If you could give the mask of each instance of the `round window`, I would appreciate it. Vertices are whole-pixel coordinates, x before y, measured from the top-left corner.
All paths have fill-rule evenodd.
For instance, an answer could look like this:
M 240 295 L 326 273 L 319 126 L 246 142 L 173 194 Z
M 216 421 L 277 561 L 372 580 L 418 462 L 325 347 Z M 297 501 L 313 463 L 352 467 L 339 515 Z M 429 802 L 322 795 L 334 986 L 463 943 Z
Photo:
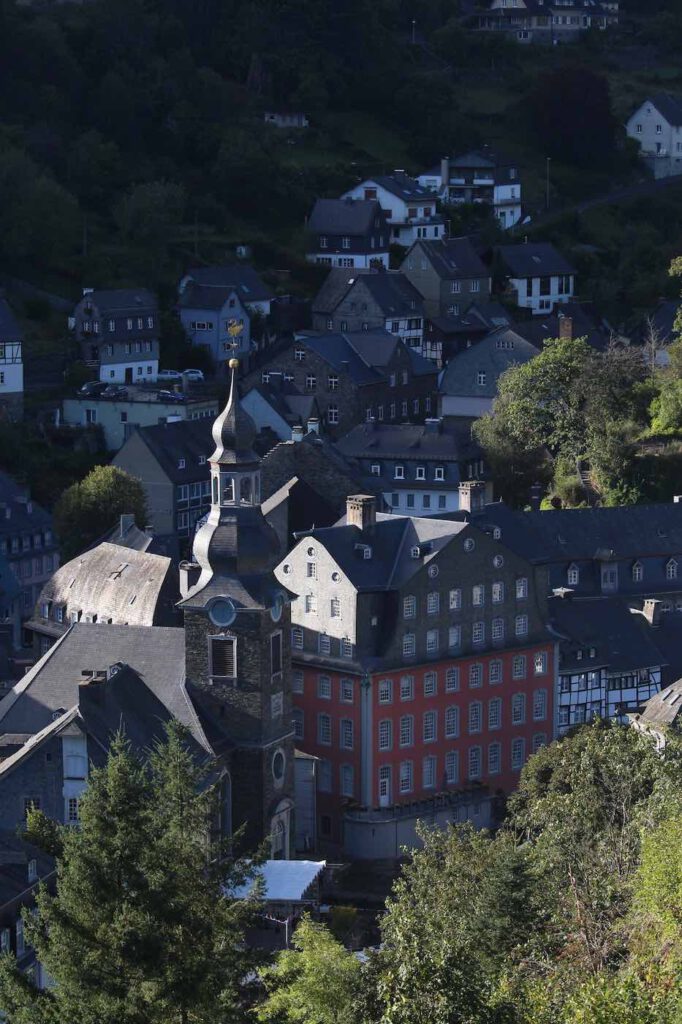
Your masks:
M 219 598 L 214 600 L 209 609 L 209 616 L 214 625 L 221 627 L 226 627 L 232 624 L 236 616 L 236 609 L 234 603 L 228 598 Z
M 286 762 L 284 753 L 280 750 L 277 750 L 273 756 L 272 763 L 272 769 L 273 777 L 277 783 L 283 780 Z
M 292 569 L 291 564 L 287 563 L 283 565 L 283 570 L 284 574 L 288 575 L 291 573 Z
M 332 581 L 336 582 L 340 582 L 341 577 L 340 573 L 336 571 L 332 572 L 331 577 Z
M 284 599 L 281 593 L 276 595 L 276 596 L 270 611 L 271 617 L 274 622 L 279 622 L 282 616 L 284 604 Z
M 464 542 L 464 549 L 466 552 L 470 552 L 474 550 L 475 546 L 475 542 L 473 538 L 467 538 Z
M 495 568 L 501 568 L 504 564 L 504 557 L 500 554 L 496 554 L 493 559 L 493 564 Z
M 315 555 L 315 548 L 311 546 L 307 549 L 307 553 L 310 557 Z
M 429 577 L 433 578 L 437 577 L 439 573 L 439 569 L 438 565 L 430 565 L 428 571 Z

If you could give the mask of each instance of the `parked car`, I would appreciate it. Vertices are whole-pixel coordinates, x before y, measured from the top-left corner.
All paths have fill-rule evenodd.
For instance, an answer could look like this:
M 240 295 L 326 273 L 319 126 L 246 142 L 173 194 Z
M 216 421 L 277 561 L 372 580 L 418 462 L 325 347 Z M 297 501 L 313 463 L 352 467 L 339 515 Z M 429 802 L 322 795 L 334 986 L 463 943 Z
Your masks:
M 158 401 L 171 402 L 176 402 L 180 403 L 185 401 L 185 397 L 184 394 L 163 389 L 156 392 Z
M 106 389 L 108 385 L 102 381 L 92 381 L 84 384 L 78 389 L 78 395 L 86 397 L 93 397 L 102 394 Z
M 159 370 L 157 376 L 157 381 L 164 382 L 182 382 L 182 375 L 179 371 L 167 369 L 165 370 Z
M 108 384 L 101 394 L 103 398 L 118 399 L 128 398 L 128 391 L 126 387 L 119 384 Z
M 190 382 L 203 383 L 204 381 L 204 372 L 198 369 L 185 369 L 182 373 L 182 377 Z

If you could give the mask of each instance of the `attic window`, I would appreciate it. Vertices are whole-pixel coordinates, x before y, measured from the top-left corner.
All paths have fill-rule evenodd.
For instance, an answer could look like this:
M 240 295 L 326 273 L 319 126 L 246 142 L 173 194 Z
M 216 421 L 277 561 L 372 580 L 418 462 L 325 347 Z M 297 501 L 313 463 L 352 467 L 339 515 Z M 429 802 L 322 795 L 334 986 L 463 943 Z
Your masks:
M 501 539 L 502 533 L 501 529 L 498 527 L 494 527 L 493 532 L 493 537 L 496 541 L 497 540 Z
M 414 546 L 411 550 L 411 557 L 415 559 L 417 559 L 421 557 L 421 550 L 419 546 Z
M 362 544 L 355 544 L 355 551 L 361 554 L 364 560 L 368 560 L 372 558 L 372 549 L 370 545 Z
M 186 462 L 184 458 L 179 458 L 178 463 L 178 469 L 184 469 L 186 464 Z
M 206 456 L 204 455 L 200 455 L 199 458 L 199 465 L 205 465 L 206 463 Z

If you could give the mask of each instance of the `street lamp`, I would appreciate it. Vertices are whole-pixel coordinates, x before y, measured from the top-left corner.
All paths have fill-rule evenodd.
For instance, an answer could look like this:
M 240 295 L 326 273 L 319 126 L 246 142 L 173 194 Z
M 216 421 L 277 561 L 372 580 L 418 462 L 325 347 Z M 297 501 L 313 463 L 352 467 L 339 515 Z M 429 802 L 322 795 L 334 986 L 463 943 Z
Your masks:
M 549 210 L 550 204 L 550 169 L 551 157 L 547 157 L 546 160 L 546 209 Z

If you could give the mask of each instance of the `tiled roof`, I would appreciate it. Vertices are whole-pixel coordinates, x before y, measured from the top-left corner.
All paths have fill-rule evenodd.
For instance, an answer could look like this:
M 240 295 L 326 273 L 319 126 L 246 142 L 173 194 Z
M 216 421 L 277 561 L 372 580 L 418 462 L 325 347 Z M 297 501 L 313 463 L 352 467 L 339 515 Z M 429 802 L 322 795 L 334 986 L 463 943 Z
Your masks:
M 610 334 L 599 326 L 588 310 L 579 303 L 565 303 L 560 306 L 555 313 L 544 317 L 534 316 L 531 320 L 518 323 L 514 325 L 514 330 L 526 340 L 540 348 L 547 339 L 559 338 L 560 326 L 561 317 L 570 317 L 572 321 L 572 336 L 584 338 L 589 346 L 600 351 L 607 347 L 610 339 Z
M 640 723 L 654 726 L 659 725 L 671 725 L 676 722 L 682 710 L 682 680 L 678 680 L 656 694 L 647 701 L 639 718 Z
M 519 511 L 499 502 L 487 505 L 479 512 L 473 513 L 472 522 L 500 527 L 505 544 L 530 561 L 544 563 L 594 558 L 599 551 L 610 551 L 616 559 L 655 556 L 666 557 L 682 552 L 682 503 L 675 503 L 535 511 Z
M 384 216 L 377 200 L 335 199 L 317 199 L 307 224 L 307 230 L 311 233 L 355 236 L 368 234 L 372 231 L 375 218 Z
M 392 194 L 406 202 L 417 201 L 429 201 L 433 204 L 433 192 L 420 184 L 417 179 L 411 177 L 403 172 L 397 171 L 390 175 L 379 175 L 367 179 L 361 184 L 368 185 L 376 184 Z
M 252 266 L 245 264 L 227 264 L 229 265 L 195 268 L 190 268 L 181 281 L 179 303 L 182 307 L 213 309 L 220 309 L 232 293 L 236 293 L 243 304 L 273 300 L 274 295 Z
M 423 315 L 423 301 L 420 294 L 401 272 L 382 271 L 361 276 L 361 280 L 372 296 L 386 318 L 397 317 L 413 317 Z
M 496 302 L 487 303 L 472 303 L 464 313 L 455 317 L 432 317 L 428 319 L 444 334 L 470 334 L 474 332 L 484 334 L 503 326 L 513 326 L 519 334 L 518 325 L 514 325 L 511 317 L 501 304 Z
M 669 124 L 674 127 L 678 127 L 682 126 L 682 100 L 671 94 L 662 92 L 656 94 L 651 97 L 650 102 Z
M 575 269 L 552 244 L 543 243 L 526 243 L 498 246 L 496 250 L 513 278 L 575 274 Z
M 525 363 L 539 354 L 539 350 L 524 339 L 512 329 L 502 327 L 488 335 L 472 346 L 458 353 L 449 361 L 441 379 L 439 390 L 441 394 L 452 396 L 493 398 L 497 395 L 499 378 L 510 366 Z M 485 384 L 479 384 L 479 373 L 485 373 Z

